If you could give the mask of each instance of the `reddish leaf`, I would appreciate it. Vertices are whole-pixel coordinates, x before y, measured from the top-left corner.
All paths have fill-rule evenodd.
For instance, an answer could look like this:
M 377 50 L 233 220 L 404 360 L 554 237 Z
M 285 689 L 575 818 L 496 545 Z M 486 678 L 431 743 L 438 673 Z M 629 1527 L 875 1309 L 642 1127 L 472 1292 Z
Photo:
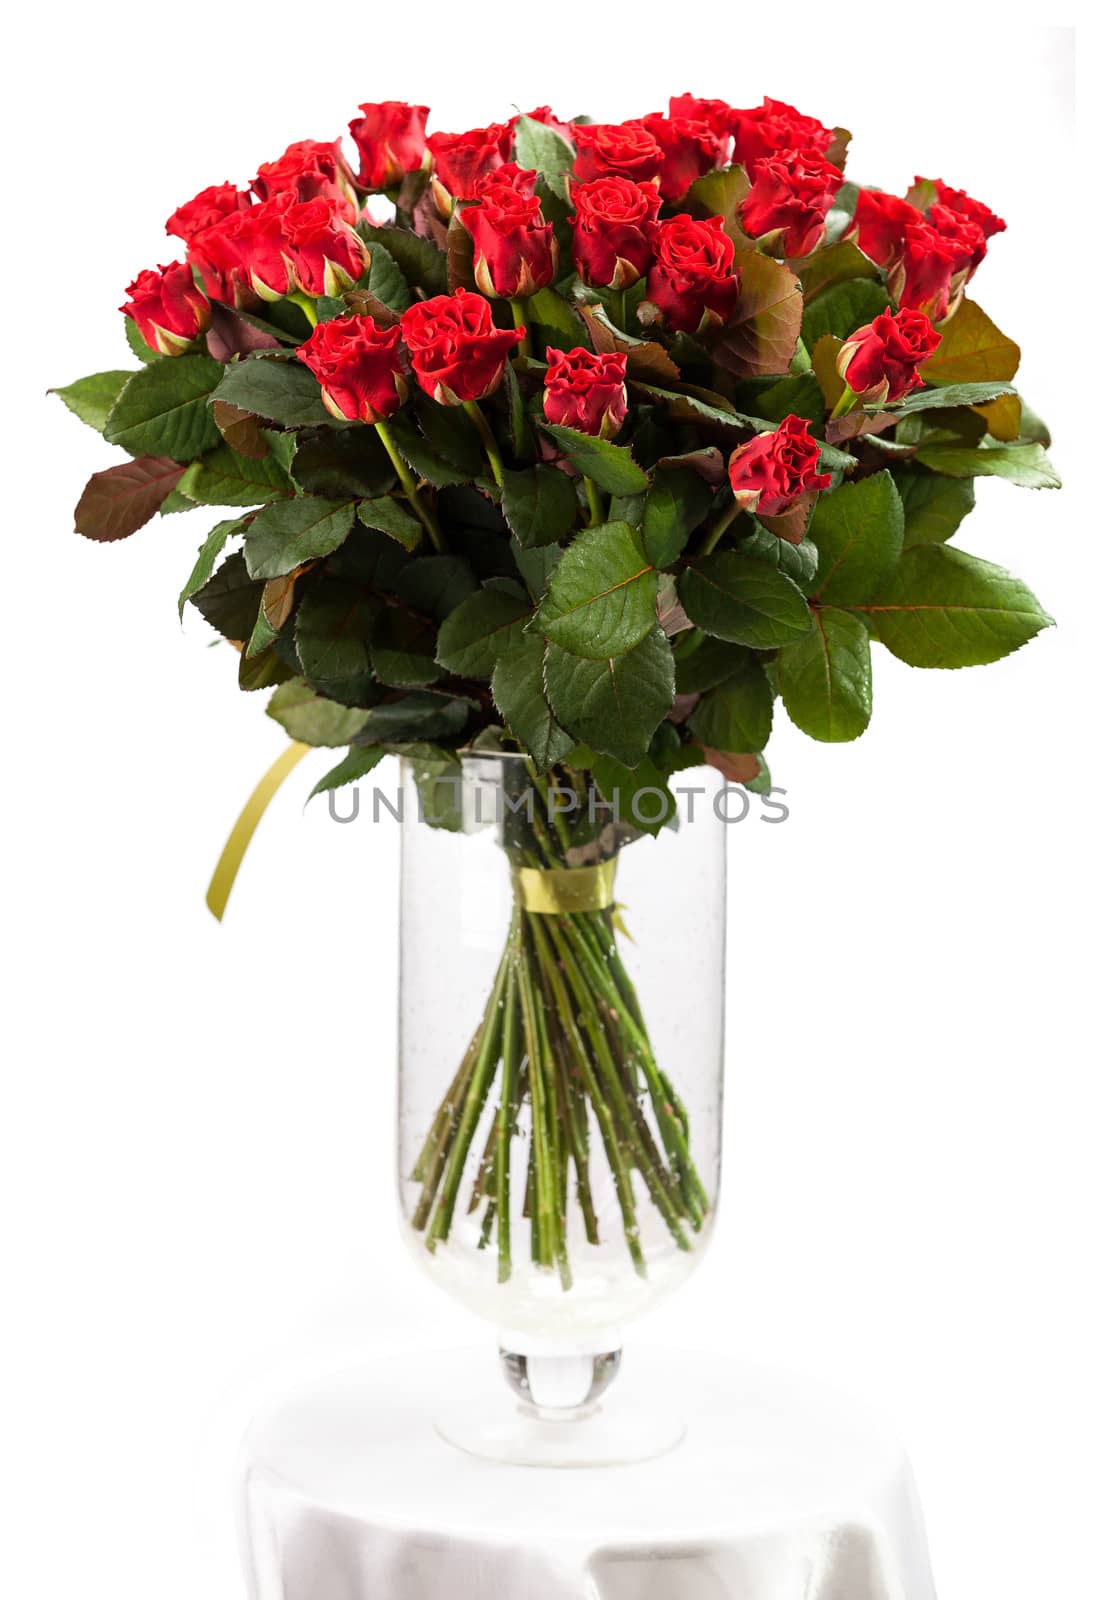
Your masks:
M 267 459 L 269 448 L 257 418 L 251 413 L 224 401 L 215 401 L 212 405 L 213 419 L 225 441 L 240 455 L 257 460 Z
M 75 509 L 75 526 L 77 532 L 90 539 L 106 542 L 127 538 L 152 518 L 183 475 L 187 465 L 166 458 L 143 456 L 95 474 L 90 479 Z
M 760 516 L 759 520 L 768 531 L 790 543 L 797 545 L 804 540 L 810 516 L 819 492 L 813 489 L 805 492 L 786 513 L 776 516 Z
M 627 371 L 630 378 L 661 384 L 680 381 L 681 372 L 664 348 L 656 342 L 625 335 L 611 323 L 599 305 L 580 305 L 578 309 L 588 328 L 595 352 L 599 354 L 624 353 L 627 358 Z
M 213 303 L 212 310 L 212 321 L 206 336 L 207 348 L 213 359 L 226 363 L 236 356 L 246 355 L 258 350 L 281 349 L 281 344 L 276 338 L 253 326 L 228 308 Z
M 721 772 L 732 783 L 747 784 L 758 778 L 763 765 L 758 754 L 739 754 L 721 751 L 702 745 L 702 749 L 706 763 Z
M 711 347 L 716 362 L 736 377 L 749 377 L 784 374 L 788 372 L 800 335 L 803 306 L 801 286 L 791 268 L 753 250 L 738 250 L 736 254 L 736 268 L 740 276 L 740 290 L 736 311 L 731 321 Z

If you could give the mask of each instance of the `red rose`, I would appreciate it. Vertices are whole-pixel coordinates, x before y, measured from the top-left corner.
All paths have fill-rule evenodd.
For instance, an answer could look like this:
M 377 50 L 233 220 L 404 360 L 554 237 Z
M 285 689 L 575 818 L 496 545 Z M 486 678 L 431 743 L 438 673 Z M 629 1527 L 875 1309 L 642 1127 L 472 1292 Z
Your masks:
M 590 181 L 607 174 L 617 174 L 638 182 L 658 177 L 665 159 L 662 149 L 641 121 L 629 121 L 621 124 L 581 124 L 575 130 L 577 153 L 573 169 L 574 175 L 581 180 Z
M 361 158 L 358 184 L 364 190 L 380 193 L 398 186 L 407 172 L 417 170 L 423 163 L 427 149 L 426 126 L 429 108 L 396 101 L 361 104 L 362 117 L 350 121 L 349 128 Z
M 558 132 L 572 147 L 575 143 L 577 130 L 575 124 L 563 122 L 555 116 L 550 106 L 541 106 L 531 111 L 526 114 L 530 120 L 551 128 Z M 513 118 L 510 125 L 515 128 L 518 118 Z
M 368 254 L 363 242 L 344 218 L 341 207 L 336 201 L 319 199 L 289 205 L 283 213 L 282 228 L 292 266 L 293 279 L 296 287 L 310 296 L 327 295 L 336 296 L 353 286 L 367 266 Z
M 200 274 L 210 299 L 241 307 L 260 296 L 270 300 L 280 299 L 292 286 L 291 268 L 283 228 L 283 214 L 294 201 L 288 193 L 232 213 L 205 230 L 190 243 L 187 260 Z
M 558 257 L 553 225 L 545 222 L 539 199 L 533 194 L 536 172 L 524 172 L 514 163 L 508 163 L 478 182 L 478 203 L 460 208 L 458 215 L 474 241 L 474 268 L 476 284 L 484 295 L 511 298 L 528 297 L 553 280 Z
M 850 334 L 838 353 L 837 370 L 854 394 L 867 403 L 895 402 L 924 383 L 917 369 L 936 349 L 942 341 L 926 315 L 917 310 L 903 308 L 896 313 L 882 312 L 870 323 Z
M 355 176 L 342 153 L 338 139 L 331 144 L 306 140 L 291 144 L 277 161 L 263 164 L 251 187 L 262 200 L 269 199 L 281 193 L 292 192 L 298 200 L 303 202 L 321 198 L 335 201 L 349 221 L 353 223 L 357 214 L 353 184 Z
M 759 512 L 763 517 L 774 517 L 786 512 L 807 490 L 825 490 L 830 484 L 832 475 L 817 473 L 821 447 L 809 435 L 810 422 L 791 414 L 772 431 L 762 433 L 733 451 L 729 464 L 729 475 L 734 494 L 745 509 Z
M 643 118 L 641 123 L 662 151 L 662 165 L 658 168 L 659 186 L 663 200 L 672 202 L 680 199 L 696 179 L 713 169 L 718 157 L 719 141 L 708 124 L 694 119 L 668 117 L 655 113 Z
M 211 318 L 211 309 L 208 299 L 196 286 L 190 268 L 180 262 L 141 272 L 126 291 L 128 300 L 120 309 L 135 322 L 146 343 L 165 357 L 180 355 L 208 328 Z
M 607 439 L 617 434 L 627 414 L 626 371 L 626 355 L 618 353 L 594 354 L 579 347 L 569 352 L 548 348 L 547 355 L 549 366 L 544 381 L 543 411 L 547 421 L 576 429 L 580 432 Z
M 879 266 L 888 267 L 900 253 L 904 240 L 905 228 L 911 224 L 920 224 L 924 219 L 922 213 L 907 201 L 877 190 L 864 189 L 859 192 L 853 221 L 853 236 L 858 248 Z
M 505 163 L 511 152 L 512 130 L 509 124 L 494 124 L 487 128 L 471 130 L 460 134 L 435 133 L 428 138 L 427 145 L 434 159 L 436 178 L 447 194 L 457 199 L 476 198 L 478 181 Z
M 374 424 L 390 417 L 407 397 L 407 385 L 403 373 L 400 347 L 401 327 L 382 329 L 368 316 L 350 316 L 319 324 L 296 354 L 320 381 L 324 405 L 337 418 Z
M 774 254 L 789 257 L 805 256 L 815 249 L 823 235 L 826 215 L 843 180 L 840 170 L 813 151 L 786 150 L 751 162 L 752 187 L 738 208 L 743 229 L 751 236 L 764 241 L 770 235 Z
M 954 211 L 940 203 L 934 203 L 928 210 L 927 221 L 942 237 L 955 245 L 959 251 L 954 270 L 956 278 L 962 272 L 964 281 L 973 273 L 985 258 L 987 251 L 987 237 L 979 223 Z
M 734 160 L 746 164 L 785 149 L 812 150 L 824 155 L 835 138 L 835 131 L 825 127 L 816 119 L 804 115 L 788 104 L 765 97 L 761 107 L 733 112 L 732 128 L 735 138 Z
M 933 185 L 936 201 L 958 215 L 978 224 L 987 239 L 1000 232 L 1006 230 L 1007 224 L 985 204 L 968 196 L 965 191 L 950 187 L 941 180 L 934 180 Z M 918 177 L 915 182 L 919 185 L 928 182 Z M 928 217 L 932 220 L 930 207 Z
M 412 358 L 413 371 L 422 390 L 440 403 L 451 405 L 481 399 L 494 391 L 501 381 L 508 354 L 524 335 L 524 329 L 500 330 L 494 326 L 489 303 L 482 296 L 460 288 L 452 295 L 441 295 L 415 304 L 402 314 L 401 329 Z
M 662 199 L 656 186 L 650 183 L 637 184 L 624 177 L 609 175 L 571 187 L 575 212 L 572 220 L 574 266 L 585 284 L 622 290 L 639 280 L 646 271 L 654 254 L 649 229 L 657 217 Z
M 717 165 L 726 164 L 732 144 L 732 129 L 736 111 L 723 100 L 699 98 L 687 93 L 669 98 L 669 114 L 672 119 L 686 119 L 707 124 L 717 140 Z
M 656 259 L 647 276 L 646 298 L 659 308 L 665 322 L 675 330 L 697 333 L 716 323 L 726 322 L 734 311 L 738 296 L 738 282 L 733 270 L 734 244 L 724 231 L 724 219 L 719 216 L 704 220 L 681 215 L 651 225 Z
M 232 213 L 248 208 L 251 203 L 251 195 L 229 183 L 208 187 L 176 210 L 166 223 L 166 234 L 178 237 L 188 243 L 199 234 Z
M 967 265 L 965 249 L 958 241 L 947 239 L 927 222 L 906 226 L 901 252 L 888 275 L 888 287 L 900 306 L 924 311 L 935 321 L 943 320 L 950 308 L 953 289 L 953 274 Z

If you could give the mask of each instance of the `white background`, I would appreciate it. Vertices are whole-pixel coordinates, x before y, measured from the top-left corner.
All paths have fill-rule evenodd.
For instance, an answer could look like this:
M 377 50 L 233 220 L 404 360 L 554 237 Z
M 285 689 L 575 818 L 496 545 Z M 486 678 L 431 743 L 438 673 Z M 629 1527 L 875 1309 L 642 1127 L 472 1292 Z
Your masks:
M 859 745 L 822 748 L 779 725 L 770 754 L 793 811 L 788 826 L 744 825 L 731 838 L 731 1023 L 725 1205 L 715 1245 L 695 1282 L 633 1337 L 693 1344 L 803 1368 L 853 1386 L 896 1420 L 918 1468 L 942 1600 L 1038 1600 L 1096 1592 L 1105 1491 L 1104 1142 L 1101 911 L 1104 515 L 1083 477 L 1104 469 L 1104 427 L 1079 412 L 1076 361 L 1104 337 L 1103 259 L 1090 234 L 1105 188 L 1073 181 L 1071 36 L 1023 21 L 919 5 L 912 31 L 876 8 L 781 8 L 774 32 L 751 30 L 742 7 L 559 7 L 474 9 L 421 7 L 84 8 L 64 20 L 40 6 L 10 31 L 4 401 L 10 409 L 4 475 L 6 1070 L 2 1141 L 5 1343 L 3 1592 L 27 1600 L 102 1594 L 116 1600 L 229 1600 L 240 1595 L 228 1491 L 237 1439 L 255 1405 L 290 1380 L 396 1348 L 471 1340 L 481 1332 L 415 1274 L 396 1237 L 391 1169 L 397 835 L 392 827 L 338 827 L 301 801 L 329 758 L 307 760 L 264 822 L 222 928 L 204 910 L 203 887 L 237 809 L 284 739 L 198 620 L 178 630 L 174 599 L 210 521 L 204 512 L 157 521 L 125 545 L 99 548 L 72 535 L 71 509 L 85 480 L 113 454 L 44 390 L 128 361 L 116 308 L 137 269 L 173 257 L 161 221 L 204 184 L 251 174 L 295 137 L 333 138 L 365 98 L 429 100 L 435 127 L 463 128 L 542 101 L 611 120 L 655 108 L 685 89 L 751 105 L 766 91 L 855 130 L 848 175 L 899 192 L 918 172 L 966 187 L 1008 218 L 973 293 L 1025 349 L 1021 387 L 1055 426 L 1063 495 L 986 482 L 958 543 L 1020 572 L 1059 624 L 1002 665 L 955 674 L 912 672 L 880 654 L 873 725 Z

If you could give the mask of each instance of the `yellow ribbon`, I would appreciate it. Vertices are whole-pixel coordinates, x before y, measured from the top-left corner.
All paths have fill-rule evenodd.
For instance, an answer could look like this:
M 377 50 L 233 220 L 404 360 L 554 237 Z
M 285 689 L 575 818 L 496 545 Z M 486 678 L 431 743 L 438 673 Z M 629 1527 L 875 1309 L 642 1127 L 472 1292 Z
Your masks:
M 253 835 L 267 807 L 283 781 L 310 749 L 306 744 L 293 741 L 271 766 L 256 786 L 242 810 L 229 836 L 211 879 L 206 896 L 206 904 L 216 920 L 221 920 L 243 858 Z
M 513 884 L 516 901 L 527 911 L 547 915 L 594 911 L 606 909 L 613 904 L 616 860 L 612 858 L 597 865 L 579 868 L 552 868 L 546 869 L 519 867 L 513 869 Z

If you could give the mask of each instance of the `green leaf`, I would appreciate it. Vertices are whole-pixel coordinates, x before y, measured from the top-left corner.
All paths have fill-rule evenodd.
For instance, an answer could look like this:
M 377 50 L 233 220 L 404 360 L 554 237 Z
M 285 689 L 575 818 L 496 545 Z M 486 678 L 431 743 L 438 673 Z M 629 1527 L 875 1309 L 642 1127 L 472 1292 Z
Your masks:
M 74 512 L 75 530 L 84 537 L 101 542 L 110 542 L 130 536 L 152 518 L 175 488 L 184 470 L 176 461 L 164 457 L 140 456 L 94 474 L 85 486 Z
M 551 574 L 560 561 L 563 552 L 558 545 L 541 546 L 530 550 L 523 547 L 514 535 L 510 547 L 518 570 L 523 577 L 533 598 L 538 600 L 544 593 Z
M 85 377 L 66 387 L 53 389 L 49 392 L 57 395 L 76 416 L 99 433 L 103 433 L 107 419 L 125 383 L 134 375 L 132 371 L 113 370 Z
M 648 558 L 655 567 L 660 569 L 670 566 L 682 552 L 691 534 L 707 516 L 713 501 L 713 491 L 696 472 L 689 469 L 667 469 L 656 472 L 646 499 L 642 527 L 644 547 Z
M 267 704 L 266 713 L 281 725 L 292 739 L 316 747 L 337 747 L 351 742 L 366 720 L 366 711 L 346 708 L 318 695 L 301 679 L 293 678 L 277 689 Z
M 492 675 L 492 691 L 495 703 L 510 731 L 543 771 L 564 758 L 577 742 L 557 723 L 546 697 L 543 678 L 545 647 L 542 637 L 525 634 L 518 643 L 500 655 Z
M 164 359 L 161 354 L 147 344 L 132 317 L 124 316 L 124 328 L 126 340 L 131 351 L 137 358 L 145 364 L 150 364 Z
M 553 466 L 543 464 L 516 471 L 506 470 L 504 476 L 502 507 L 506 520 L 520 542 L 526 549 L 558 542 L 568 534 L 577 520 L 578 502 L 573 480 Z
M 870 645 L 866 625 L 857 617 L 836 608 L 818 607 L 814 627 L 809 637 L 780 651 L 777 662 L 777 683 L 787 712 L 795 725 L 812 738 L 825 742 L 845 742 L 857 738 L 868 726 L 872 707 Z
M 239 655 L 238 670 L 238 687 L 245 692 L 252 692 L 290 682 L 296 676 L 283 657 L 276 648 L 266 648 L 253 655 L 246 649 Z
M 822 336 L 831 335 L 844 339 L 889 307 L 890 298 L 884 286 L 869 279 L 856 278 L 832 284 L 806 303 L 800 334 L 809 351 Z
M 208 580 L 190 596 L 191 602 L 211 626 L 226 639 L 240 643 L 249 639 L 255 623 L 264 585 L 250 577 L 242 552 L 236 552 L 229 556 Z
M 413 781 L 418 791 L 420 820 L 423 825 L 448 831 L 461 832 L 464 824 L 462 809 L 462 767 L 458 755 L 432 744 L 416 742 L 404 746 L 401 751 L 409 765 Z
M 407 415 L 398 415 L 390 420 L 390 430 L 393 441 L 404 458 L 420 477 L 436 487 L 456 486 L 468 483 L 472 475 L 464 469 L 445 459 L 421 434 Z
M 734 753 L 754 753 L 762 750 L 770 738 L 774 696 L 764 668 L 754 656 L 748 653 L 739 669 L 728 680 L 704 694 L 689 719 L 690 730 L 701 743 L 714 749 Z M 805 647 L 794 645 L 791 650 Z
M 375 245 L 383 245 L 411 287 L 422 289 L 428 297 L 448 293 L 447 256 L 431 240 L 399 226 L 360 224 L 359 230 L 371 247 L 371 254 Z
M 807 533 L 819 552 L 819 565 L 811 593 L 825 605 L 852 605 L 867 600 L 896 567 L 902 549 L 904 522 L 902 503 L 890 472 L 883 470 L 857 483 L 847 483 L 818 497 Z
M 740 551 L 755 556 L 781 571 L 802 589 L 806 588 L 816 574 L 820 554 L 810 538 L 806 537 L 799 544 L 795 544 L 766 528 L 755 519 L 751 519 L 754 530 L 740 539 Z
M 920 544 L 906 551 L 889 582 L 864 606 L 855 608 L 865 613 L 875 634 L 893 654 L 913 667 L 954 668 L 994 662 L 1024 644 L 1052 620 L 1025 586 L 1006 571 L 945 544 Z
M 552 288 L 544 287 L 527 299 L 527 315 L 536 348 L 544 352 L 548 346 L 568 351 L 580 347 L 590 348 L 590 341 L 583 319 L 565 298 Z
M 644 552 L 641 537 L 626 523 L 615 522 L 585 529 L 566 550 L 552 574 L 535 620 L 539 630 L 549 639 L 576 654 L 598 660 L 620 655 L 635 647 L 653 626 L 658 578 Z
M 918 390 L 895 404 L 869 406 L 864 409 L 876 412 L 889 411 L 901 416 L 938 408 L 948 408 L 966 405 L 983 405 L 1001 396 L 1016 393 L 1009 383 L 997 380 L 990 382 L 955 383 L 937 388 L 927 388 Z
M 306 493 L 337 499 L 358 499 L 382 496 L 397 484 L 395 470 L 376 432 L 370 427 L 356 426 L 346 429 L 326 428 L 298 435 L 291 468 L 293 478 Z
M 712 635 L 757 649 L 781 647 L 809 634 L 812 624 L 808 605 L 799 588 L 785 575 L 754 556 L 724 550 L 691 565 L 679 581 L 679 595 L 690 621 Z
M 910 464 L 896 466 L 893 475 L 902 499 L 905 520 L 904 545 L 906 549 L 916 544 L 944 542 L 954 534 L 963 519 L 975 506 L 974 480 L 949 478 Z
M 178 487 L 180 492 L 199 504 L 226 506 L 256 506 L 293 493 L 293 484 L 280 462 L 271 455 L 259 460 L 244 456 L 225 444 L 193 463 L 186 471 Z
M 244 554 L 251 577 L 265 579 L 283 576 L 306 561 L 327 555 L 338 548 L 348 536 L 354 520 L 354 507 L 352 503 L 306 496 L 298 499 L 279 501 L 266 506 L 254 517 L 246 531 Z
M 417 548 L 424 536 L 424 526 L 412 513 L 393 499 L 387 496 L 358 502 L 358 516 L 365 526 L 385 533 L 395 540 L 405 549 L 411 552 Z
M 801 330 L 803 307 L 801 287 L 792 269 L 749 247 L 736 250 L 735 268 L 739 276 L 739 295 L 734 317 L 711 348 L 714 361 L 739 378 L 787 373 Z
M 375 706 L 367 715 L 356 741 L 359 745 L 370 744 L 409 744 L 417 741 L 455 738 L 463 732 L 474 704 L 460 697 L 446 695 L 427 690 L 417 690 L 398 699 Z
M 596 750 L 632 767 L 646 755 L 653 734 L 674 703 L 674 665 L 670 647 L 660 626 L 655 624 L 636 648 L 616 658 L 606 660 L 584 659 L 550 643 L 543 668 L 547 699 L 556 718 L 567 731 Z
M 185 605 L 210 579 L 217 560 L 230 538 L 243 527 L 242 519 L 231 519 L 219 523 L 213 528 L 200 548 L 195 564 L 180 594 L 178 604 L 179 617 L 183 615 Z
M 750 652 L 742 647 L 695 630 L 681 635 L 675 643 L 676 687 L 678 695 L 702 694 L 718 686 L 742 671 L 751 658 Z
M 486 472 L 484 451 L 480 437 L 472 421 L 461 406 L 444 406 L 420 392 L 416 400 L 416 408 L 421 430 L 433 452 L 470 479 L 476 479 Z
M 941 330 L 941 342 L 935 353 L 920 367 L 920 375 L 928 384 L 939 385 L 995 380 L 1009 381 L 1015 375 L 1020 361 L 1020 348 L 1004 335 L 975 302 L 964 299 Z
M 430 620 L 393 607 L 386 607 L 381 610 L 374 625 L 371 654 L 374 672 L 381 682 L 394 687 L 425 687 L 435 682 L 443 673 L 434 658 L 436 629 Z
M 373 678 L 370 654 L 370 635 L 379 606 L 359 584 L 326 574 L 313 577 L 297 609 L 294 628 L 296 654 L 305 677 L 313 691 L 348 706 L 360 705 L 372 694 Z
M 823 432 L 825 405 L 820 385 L 813 373 L 807 373 L 786 377 L 765 386 L 758 392 L 758 410 L 771 424 L 778 424 L 791 414 L 809 419 L 817 432 Z
M 750 244 L 738 223 L 737 214 L 738 206 L 750 190 L 750 180 L 743 166 L 736 164 L 704 175 L 693 182 L 684 198 L 683 207 L 697 217 L 723 216 L 726 232 L 736 245 L 744 247 Z
M 981 476 L 996 476 L 1023 487 L 1038 489 L 1061 487 L 1061 482 L 1041 444 L 1015 444 L 993 445 L 983 443 L 976 448 L 944 443 L 924 446 L 918 451 L 916 459 L 933 470 L 955 478 L 969 478 Z
M 187 355 L 151 364 L 130 376 L 111 410 L 104 428 L 104 438 L 136 455 L 167 456 L 179 461 L 188 461 L 221 443 L 207 401 L 223 374 L 223 366 L 203 355 Z
M 531 606 L 523 592 L 516 584 L 496 580 L 470 595 L 446 617 L 440 628 L 436 654 L 438 662 L 451 674 L 466 677 L 490 677 L 501 654 L 519 642 L 524 619 L 530 614 Z
M 879 276 L 879 268 L 850 240 L 842 239 L 794 264 L 807 299 L 812 299 L 823 289 L 838 282 Z
M 471 568 L 464 558 L 454 555 L 421 556 L 405 564 L 397 575 L 395 586 L 397 594 L 411 606 L 425 615 L 442 621 L 478 587 Z
M 333 424 L 322 402 L 319 383 L 311 372 L 298 362 L 270 357 L 255 357 L 240 360 L 220 371 L 222 375 L 212 399 L 223 401 L 267 420 L 291 427 L 304 427 Z
M 593 780 L 604 798 L 612 804 L 621 819 L 645 834 L 656 836 L 666 827 L 673 824 L 677 810 L 677 802 L 667 785 L 667 773 L 650 757 L 630 767 L 611 757 L 595 755 L 591 763 Z M 656 820 L 654 814 L 661 802 L 665 802 Z M 653 820 L 645 821 L 637 814 L 641 811 Z M 698 753 L 697 765 L 702 764 Z
M 629 449 L 561 425 L 542 423 L 543 429 L 556 443 L 579 472 L 590 478 L 606 493 L 621 495 L 637 494 L 647 489 L 649 479 L 635 461 Z
M 369 774 L 385 756 L 386 752 L 381 746 L 368 746 L 363 748 L 351 747 L 341 761 L 327 772 L 315 785 L 309 795 L 310 799 L 323 792 L 336 790 Z
M 556 180 L 572 168 L 575 157 L 573 149 L 558 131 L 534 120 L 526 115 L 518 117 L 515 132 L 515 158 L 520 168 L 540 172 L 549 180 Z
M 404 312 L 412 303 L 412 297 L 404 274 L 386 245 L 379 242 L 372 246 L 366 289 L 386 306 L 396 312 Z

